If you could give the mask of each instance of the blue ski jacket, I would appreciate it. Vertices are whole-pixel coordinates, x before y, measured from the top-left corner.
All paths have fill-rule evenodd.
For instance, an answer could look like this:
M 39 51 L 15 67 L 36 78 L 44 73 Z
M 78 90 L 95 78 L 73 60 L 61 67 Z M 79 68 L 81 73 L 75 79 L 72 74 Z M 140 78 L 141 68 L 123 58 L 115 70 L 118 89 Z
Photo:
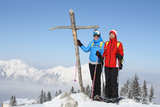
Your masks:
M 86 47 L 83 45 L 82 44 L 81 49 L 85 52 L 90 52 L 89 59 L 91 62 L 97 62 L 97 58 L 98 60 L 98 64 L 100 62 L 96 54 L 97 50 L 98 51 L 102 54 L 100 55 L 103 55 L 104 49 L 104 43 L 101 37 L 100 36 L 98 40 L 94 40 L 94 39 L 89 43 L 88 47 Z

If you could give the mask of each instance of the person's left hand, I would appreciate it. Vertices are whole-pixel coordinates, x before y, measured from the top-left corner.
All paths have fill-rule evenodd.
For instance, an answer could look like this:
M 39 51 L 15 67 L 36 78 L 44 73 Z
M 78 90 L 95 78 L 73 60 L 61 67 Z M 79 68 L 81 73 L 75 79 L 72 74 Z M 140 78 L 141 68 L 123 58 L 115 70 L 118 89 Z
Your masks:
M 123 64 L 119 64 L 119 69 L 122 70 L 123 66 Z

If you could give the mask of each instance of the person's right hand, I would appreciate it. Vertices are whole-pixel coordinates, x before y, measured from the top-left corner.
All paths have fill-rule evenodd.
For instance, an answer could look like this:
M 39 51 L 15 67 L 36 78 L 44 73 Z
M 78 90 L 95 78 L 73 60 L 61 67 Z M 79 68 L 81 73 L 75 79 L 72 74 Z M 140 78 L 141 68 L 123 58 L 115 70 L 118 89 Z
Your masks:
M 79 45 L 81 47 L 83 45 L 80 40 L 77 40 L 78 47 Z
M 99 51 L 96 51 L 96 54 L 99 58 L 101 55 Z
M 96 55 L 97 55 L 101 64 L 103 65 L 103 58 L 100 52 L 98 51 L 96 51 Z

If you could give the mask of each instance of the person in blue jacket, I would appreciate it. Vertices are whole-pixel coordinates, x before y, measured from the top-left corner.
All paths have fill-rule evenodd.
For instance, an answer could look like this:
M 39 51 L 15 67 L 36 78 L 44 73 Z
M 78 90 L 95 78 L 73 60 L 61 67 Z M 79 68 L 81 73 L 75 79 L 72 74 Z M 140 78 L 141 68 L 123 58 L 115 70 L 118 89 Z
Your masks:
M 101 35 L 99 31 L 97 30 L 96 29 L 93 33 L 93 39 L 86 48 L 83 44 L 82 44 L 80 40 L 77 40 L 77 42 L 81 49 L 85 52 L 90 52 L 89 59 L 89 65 L 90 73 L 92 81 L 92 85 L 94 85 L 93 94 L 91 97 L 95 98 L 93 97 L 97 96 L 101 96 L 101 75 L 103 64 L 103 59 L 102 57 L 104 49 L 104 43 L 101 37 Z M 94 80 L 94 75 L 95 75 L 95 79 Z M 94 71 L 95 73 L 96 71 L 96 76 L 95 74 Z

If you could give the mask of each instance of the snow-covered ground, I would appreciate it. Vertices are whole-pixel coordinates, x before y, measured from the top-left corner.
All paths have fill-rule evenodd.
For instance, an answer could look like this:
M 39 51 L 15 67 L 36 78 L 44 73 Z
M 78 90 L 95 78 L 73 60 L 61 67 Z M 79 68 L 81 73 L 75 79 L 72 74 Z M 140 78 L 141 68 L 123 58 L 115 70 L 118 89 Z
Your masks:
M 133 100 L 125 99 L 120 101 L 119 104 L 107 103 L 103 102 L 93 101 L 87 96 L 85 94 L 79 93 L 74 94 L 62 93 L 62 94 L 58 96 L 53 99 L 52 100 L 52 101 L 44 103 L 45 104 L 31 104 L 33 105 L 27 104 L 23 106 L 17 106 L 20 107 L 118 107 L 116 106 L 121 107 L 160 107 L 160 105 L 148 104 L 149 105 L 134 102 Z
M 23 104 L 27 105 L 30 105 L 36 103 L 36 100 L 32 99 L 22 98 L 17 98 L 16 100 L 18 105 L 25 105 Z M 9 101 L 4 101 L 6 102 L 2 102 L 5 104 L 9 104 Z

